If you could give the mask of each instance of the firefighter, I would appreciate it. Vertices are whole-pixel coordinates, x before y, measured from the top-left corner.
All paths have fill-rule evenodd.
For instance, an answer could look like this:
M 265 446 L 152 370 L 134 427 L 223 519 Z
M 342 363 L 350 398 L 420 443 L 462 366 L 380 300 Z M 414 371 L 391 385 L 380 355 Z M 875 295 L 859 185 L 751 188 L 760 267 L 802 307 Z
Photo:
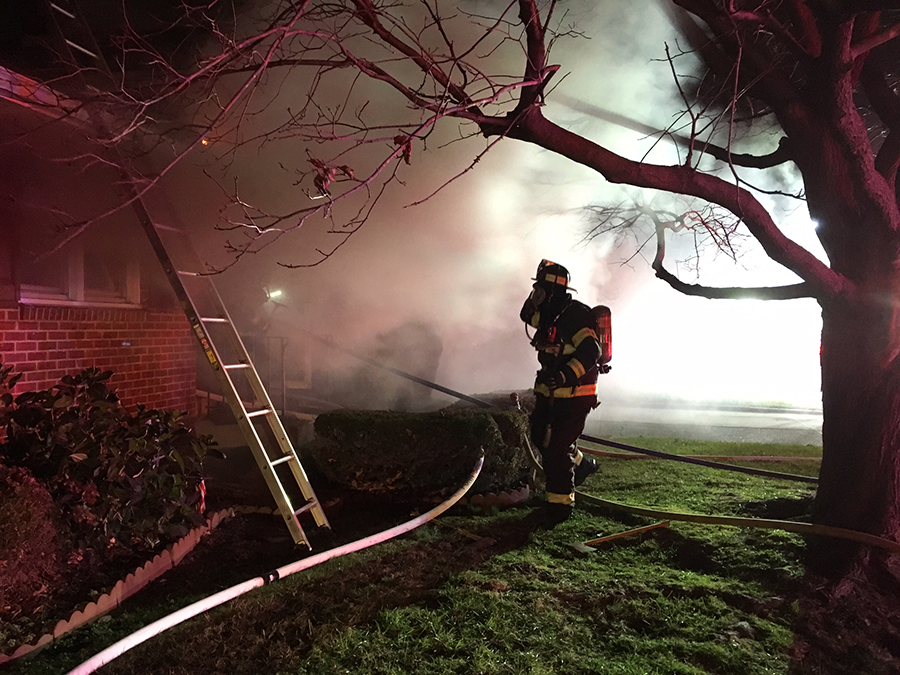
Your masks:
M 551 527 L 567 519 L 574 507 L 574 489 L 599 468 L 595 461 L 585 457 L 575 445 L 583 430 L 587 415 L 597 404 L 597 381 L 600 370 L 601 349 L 595 330 L 595 319 L 589 306 L 572 298 L 569 286 L 569 272 L 561 265 L 544 259 L 538 267 L 531 293 L 521 309 L 520 318 L 536 331 L 530 343 L 537 351 L 541 368 L 537 373 L 534 389 L 536 402 L 530 421 L 530 431 L 533 444 L 541 453 L 546 482 L 545 519 Z

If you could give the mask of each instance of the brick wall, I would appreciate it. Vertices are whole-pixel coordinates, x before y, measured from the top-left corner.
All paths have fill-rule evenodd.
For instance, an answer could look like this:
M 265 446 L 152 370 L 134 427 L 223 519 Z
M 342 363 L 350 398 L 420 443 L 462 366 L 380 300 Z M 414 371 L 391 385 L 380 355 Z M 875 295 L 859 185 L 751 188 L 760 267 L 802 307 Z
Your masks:
M 63 376 L 90 366 L 115 371 L 109 383 L 127 407 L 143 404 L 150 408 L 172 408 L 192 414 L 196 413 L 196 343 L 184 314 L 134 309 L 115 309 L 36 306 L 21 306 L 14 309 L 0 309 L 0 363 L 24 374 L 15 388 L 17 392 L 50 388 Z

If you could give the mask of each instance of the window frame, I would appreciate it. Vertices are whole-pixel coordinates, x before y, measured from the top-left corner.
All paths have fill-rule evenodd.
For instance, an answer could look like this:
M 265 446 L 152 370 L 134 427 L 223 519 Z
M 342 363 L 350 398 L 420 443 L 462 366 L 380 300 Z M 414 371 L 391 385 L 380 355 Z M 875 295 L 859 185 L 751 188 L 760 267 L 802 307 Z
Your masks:
M 114 308 L 133 308 L 141 306 L 140 264 L 133 255 L 127 256 L 125 274 L 125 295 L 85 289 L 84 260 L 84 250 L 81 242 L 76 241 L 66 247 L 65 254 L 67 269 L 66 288 L 57 288 L 35 284 L 20 284 L 18 289 L 19 303 L 25 305 L 88 306 L 96 306 Z

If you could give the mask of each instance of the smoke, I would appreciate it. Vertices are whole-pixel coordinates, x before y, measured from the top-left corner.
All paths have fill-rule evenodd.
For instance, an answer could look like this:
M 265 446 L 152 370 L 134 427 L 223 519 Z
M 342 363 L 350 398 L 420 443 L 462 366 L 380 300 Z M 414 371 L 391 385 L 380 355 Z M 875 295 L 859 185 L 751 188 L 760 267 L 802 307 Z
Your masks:
M 333 366 L 328 381 L 322 384 L 322 395 L 330 401 L 338 402 L 345 407 L 363 409 L 379 409 L 413 411 L 427 411 L 440 405 L 434 401 L 433 390 L 389 371 L 354 359 L 335 359 L 332 351 Z M 430 382 L 435 382 L 443 348 L 441 338 L 431 325 L 418 321 L 406 321 L 393 329 L 374 335 L 361 356 L 372 362 L 401 371 Z
M 428 151 L 417 145 L 400 185 L 333 257 L 317 267 L 288 270 L 275 265 L 276 260 L 298 261 L 334 237 L 309 228 L 227 271 L 219 280 L 226 300 L 250 286 L 282 290 L 278 319 L 269 331 L 283 331 L 298 345 L 303 331 L 329 336 L 342 346 L 466 393 L 525 389 L 531 385 L 537 363 L 517 315 L 542 257 L 568 266 L 579 300 L 613 308 L 613 371 L 601 379 L 602 400 L 654 396 L 733 401 L 778 401 L 811 406 L 820 401 L 818 368 L 819 312 L 813 301 L 774 303 L 707 300 L 682 296 L 655 279 L 647 261 L 632 248 L 617 248 L 608 240 L 585 241 L 584 206 L 618 201 L 630 195 L 587 169 L 528 145 L 507 140 L 498 144 L 475 167 L 419 206 L 409 207 L 466 167 L 485 144 L 476 140 L 440 147 L 458 133 L 451 127 L 430 139 Z M 676 147 L 609 122 L 555 101 L 579 101 L 664 129 L 682 108 L 665 55 L 665 44 L 676 47 L 678 36 L 656 3 L 570 2 L 564 20 L 587 37 L 562 39 L 552 47 L 551 62 L 561 64 L 544 113 L 554 121 L 630 157 L 669 163 L 679 161 Z M 306 199 L 299 187 L 291 187 L 281 166 L 303 167 L 308 148 L 294 138 L 237 155 L 229 171 L 240 178 L 241 193 L 275 208 Z M 355 405 L 360 398 L 386 407 L 417 406 L 430 395 L 353 365 L 326 349 L 315 348 L 312 363 L 339 383 L 332 393 Z M 206 223 L 203 247 L 208 261 L 222 263 L 222 237 L 208 228 L 222 199 L 215 186 L 199 186 L 190 175 L 208 162 L 198 156 L 197 166 L 174 170 L 166 189 L 185 222 Z M 791 283 L 794 278 L 751 247 L 738 263 L 717 259 L 702 269 L 704 283 L 719 285 Z M 812 246 L 812 228 L 802 209 L 773 202 L 792 237 Z M 297 103 L 282 89 L 275 100 L 283 109 Z

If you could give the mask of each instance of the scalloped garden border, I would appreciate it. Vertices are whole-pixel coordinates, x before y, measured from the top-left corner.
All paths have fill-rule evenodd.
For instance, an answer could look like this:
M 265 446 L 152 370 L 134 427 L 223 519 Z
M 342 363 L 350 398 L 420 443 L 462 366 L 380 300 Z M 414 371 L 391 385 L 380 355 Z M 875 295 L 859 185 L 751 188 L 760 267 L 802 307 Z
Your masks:
M 79 610 L 75 610 L 68 620 L 60 620 L 55 626 L 52 632 L 44 634 L 35 643 L 18 646 L 11 654 L 0 654 L 0 665 L 13 661 L 38 650 L 67 633 L 80 626 L 95 620 L 117 607 L 128 598 L 132 596 L 181 562 L 186 555 L 198 544 L 202 537 L 219 525 L 222 521 L 239 513 L 251 511 L 238 507 L 217 511 L 208 518 L 205 524 L 193 529 L 186 535 L 121 580 L 109 591 Z
M 476 494 L 469 498 L 464 498 L 457 502 L 461 505 L 469 505 L 480 508 L 507 507 L 521 503 L 528 499 L 531 493 L 531 489 L 527 484 L 517 489 L 509 489 L 499 493 Z

